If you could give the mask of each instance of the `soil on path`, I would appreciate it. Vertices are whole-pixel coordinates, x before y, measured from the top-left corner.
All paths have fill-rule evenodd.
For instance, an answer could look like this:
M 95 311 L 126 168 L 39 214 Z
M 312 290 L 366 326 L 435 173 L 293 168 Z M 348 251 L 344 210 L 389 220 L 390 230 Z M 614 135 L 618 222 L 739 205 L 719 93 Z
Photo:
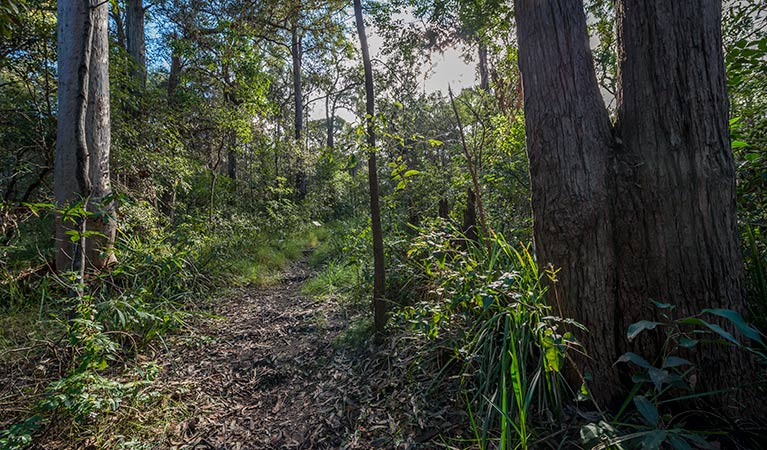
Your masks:
M 230 298 L 218 300 L 213 312 L 214 316 L 195 327 L 198 336 L 180 336 L 172 346 L 161 383 L 173 392 L 173 399 L 191 408 L 190 417 L 174 426 L 162 447 L 204 449 L 312 449 L 339 448 L 354 417 L 356 406 L 346 397 L 334 398 L 333 378 L 340 378 L 338 360 L 333 344 L 337 334 L 347 326 L 347 320 L 336 303 L 313 300 L 300 294 L 300 285 L 310 274 L 304 263 L 292 265 L 277 285 L 264 288 L 249 287 L 235 290 Z
M 425 395 L 423 388 L 432 376 L 427 372 L 419 379 L 418 370 L 414 370 L 414 353 L 396 350 L 415 347 L 400 339 L 377 351 L 370 347 L 336 345 L 337 337 L 350 325 L 345 309 L 332 300 L 315 300 L 300 294 L 300 285 L 311 274 L 305 263 L 296 263 L 287 270 L 279 284 L 265 288 L 248 287 L 236 290 L 230 297 L 216 301 L 213 318 L 193 327 L 197 336 L 176 336 L 159 383 L 177 405 L 183 405 L 185 419 L 166 428 L 158 437 L 162 442 L 153 443 L 153 448 L 238 450 L 243 449 L 414 449 L 445 448 L 441 436 L 459 428 L 466 418 L 455 414 L 454 399 L 444 392 L 436 392 L 437 398 Z

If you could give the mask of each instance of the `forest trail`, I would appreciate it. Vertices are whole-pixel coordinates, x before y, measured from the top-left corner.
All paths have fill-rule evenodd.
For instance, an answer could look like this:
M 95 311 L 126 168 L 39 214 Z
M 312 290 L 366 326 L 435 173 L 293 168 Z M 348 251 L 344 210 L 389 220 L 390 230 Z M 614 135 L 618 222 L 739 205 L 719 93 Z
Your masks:
M 266 288 L 248 287 L 236 289 L 231 296 L 217 301 L 213 311 L 214 317 L 203 321 L 194 336 L 177 336 L 170 348 L 170 356 L 160 383 L 173 392 L 170 398 L 183 404 L 188 413 L 187 418 L 166 431 L 165 442 L 155 444 L 166 448 L 213 449 L 311 449 L 339 448 L 357 407 L 340 391 L 346 387 L 338 383 L 349 376 L 350 368 L 343 355 L 335 351 L 333 344 L 339 332 L 345 328 L 347 321 L 336 302 L 313 300 L 300 294 L 300 285 L 311 273 L 304 262 L 290 266 L 278 284 Z
M 333 299 L 317 300 L 300 294 L 301 284 L 312 274 L 305 262 L 296 262 L 286 270 L 278 284 L 268 287 L 247 287 L 235 289 L 230 295 L 215 301 L 212 316 L 189 328 L 195 334 L 183 333 L 171 337 L 161 377 L 156 382 L 168 399 L 167 411 L 146 411 L 147 415 L 170 416 L 162 430 L 157 430 L 150 448 L 209 450 L 343 449 L 348 450 L 390 449 L 402 450 L 444 448 L 443 436 L 462 430 L 468 420 L 455 403 L 456 393 L 446 390 L 427 394 L 423 387 L 432 382 L 433 374 L 412 369 L 417 365 L 413 342 L 399 340 L 377 350 L 359 342 L 337 345 L 340 336 L 356 318 L 347 318 L 348 310 Z

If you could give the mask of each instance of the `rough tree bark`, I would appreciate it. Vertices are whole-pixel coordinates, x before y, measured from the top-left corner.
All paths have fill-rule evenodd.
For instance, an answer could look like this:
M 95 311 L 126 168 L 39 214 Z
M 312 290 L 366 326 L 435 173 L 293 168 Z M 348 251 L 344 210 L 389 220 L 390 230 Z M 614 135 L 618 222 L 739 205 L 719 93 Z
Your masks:
M 141 87 L 145 87 L 146 83 L 146 54 L 145 33 L 143 0 L 126 0 L 126 19 L 127 49 L 132 61 L 131 74 L 139 83 Z
M 632 344 L 625 338 L 628 324 L 656 315 L 650 299 L 677 304 L 676 315 L 691 315 L 705 308 L 728 308 L 744 313 L 743 268 L 737 231 L 733 165 L 728 136 L 728 119 L 720 26 L 721 1 L 668 2 L 663 0 L 619 0 L 617 4 L 619 44 L 619 96 L 617 125 L 612 127 L 598 87 L 591 56 L 582 1 L 567 0 L 515 0 L 519 45 L 519 63 L 523 78 L 527 144 L 530 165 L 535 242 L 539 263 L 559 267 L 555 296 L 562 314 L 586 325 L 591 332 L 581 336 L 592 357 L 577 362 L 594 376 L 592 394 L 603 403 L 620 399 L 622 385 L 613 364 L 622 353 L 630 350 L 652 357 L 660 350 L 660 337 L 648 337 Z M 742 353 L 713 347 L 696 352 L 700 383 L 708 390 L 748 379 L 749 360 Z M 720 398 L 719 402 L 733 407 L 733 402 Z
M 357 31 L 359 36 L 363 61 L 365 79 L 367 136 L 369 181 L 371 216 L 371 228 L 373 240 L 374 264 L 374 286 L 373 299 L 374 327 L 378 341 L 382 339 L 386 322 L 387 308 L 385 297 L 385 266 L 383 240 L 381 221 L 379 193 L 375 147 L 374 117 L 375 113 L 374 102 L 374 89 L 372 69 L 362 9 L 361 0 L 354 0 L 354 7 Z
M 54 172 L 54 193 L 57 207 L 64 208 L 78 201 L 84 201 L 88 210 L 95 215 L 85 223 L 72 224 L 57 218 L 55 232 L 57 251 L 56 266 L 58 270 L 84 270 L 85 265 L 100 269 L 115 258 L 109 249 L 114 241 L 116 225 L 112 217 L 113 209 L 111 202 L 104 206 L 103 202 L 111 193 L 109 174 L 109 149 L 110 143 L 108 57 L 108 5 L 103 2 L 94 4 L 87 0 L 70 2 L 59 2 L 57 9 L 57 34 L 59 45 L 58 63 L 59 83 L 59 115 Z M 82 233 L 86 229 L 100 233 L 103 237 L 94 236 L 73 244 L 66 233 L 73 228 Z
M 721 0 L 699 0 L 688 2 L 670 2 L 659 0 L 623 0 L 617 2 L 619 69 L 618 111 L 615 134 L 621 143 L 615 154 L 616 180 L 614 224 L 617 267 L 618 329 L 625 330 L 628 325 L 641 319 L 651 319 L 657 311 L 648 304 L 648 298 L 676 304 L 675 314 L 680 317 L 699 313 L 703 308 L 727 308 L 746 314 L 743 262 L 737 225 L 734 166 L 728 130 L 728 101 L 726 93 L 721 31 Z M 714 346 L 694 352 L 701 382 L 705 389 L 717 389 L 753 379 L 745 352 Z M 662 348 L 661 336 L 649 334 L 638 346 L 650 352 Z M 744 402 L 738 408 L 753 403 L 754 395 L 730 395 L 732 400 Z

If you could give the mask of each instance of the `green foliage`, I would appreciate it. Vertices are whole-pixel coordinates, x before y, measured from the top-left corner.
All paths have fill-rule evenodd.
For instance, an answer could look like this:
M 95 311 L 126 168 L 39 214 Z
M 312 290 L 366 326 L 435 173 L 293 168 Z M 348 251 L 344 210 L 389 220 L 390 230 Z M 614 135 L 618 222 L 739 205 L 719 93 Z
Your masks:
M 299 232 L 261 230 L 253 216 L 231 215 L 226 219 L 217 213 L 213 223 L 187 219 L 183 225 L 168 228 L 158 222 L 144 223 L 153 215 L 134 213 L 151 207 L 140 201 L 125 217 L 136 221 L 127 224 L 116 242 L 114 250 L 118 262 L 107 271 L 87 274 L 85 285 L 73 285 L 77 280 L 76 275 L 43 273 L 38 277 L 22 277 L 7 271 L 7 290 L 3 289 L 4 312 L 19 321 L 18 327 L 30 327 L 40 333 L 46 328 L 52 332 L 51 342 L 57 342 L 57 333 L 64 333 L 58 339 L 69 358 L 64 376 L 48 383 L 43 392 L 36 393 L 36 400 L 30 416 L 0 432 L 0 440 L 6 447 L 27 446 L 39 428 L 60 420 L 84 426 L 114 413 L 127 401 L 134 405 L 148 401 L 153 392 L 149 387 L 159 369 L 152 364 L 138 363 L 132 359 L 156 338 L 185 325 L 188 316 L 204 308 L 209 294 L 214 287 L 240 283 L 263 283 L 293 259 L 298 259 L 306 247 L 317 245 L 316 227 L 311 224 Z M 12 348 L 21 344 L 4 337 L 0 334 L 0 346 Z M 50 205 L 29 205 L 43 218 Z M 75 206 L 66 213 L 73 218 L 80 217 Z M 51 317 L 52 325 L 41 320 L 44 314 Z M 71 292 L 82 292 L 80 296 L 72 298 Z M 76 242 L 84 236 L 72 235 Z M 115 373 L 123 373 L 118 380 Z
M 428 286 L 428 291 L 411 306 L 402 306 L 393 317 L 394 323 L 420 332 L 425 338 L 442 341 L 453 347 L 455 361 L 463 366 L 461 370 L 467 402 L 480 448 L 484 448 L 493 440 L 497 439 L 501 448 L 527 448 L 534 434 L 533 418 L 539 421 L 560 415 L 567 390 L 561 374 L 566 361 L 568 349 L 578 345 L 571 333 L 579 324 L 555 316 L 544 300 L 546 274 L 540 274 L 528 247 L 514 248 L 499 234 L 483 243 L 469 241 L 447 223 L 439 222 L 420 230 L 420 235 L 412 240 L 405 259 L 393 268 L 395 277 L 409 273 L 411 278 L 403 285 Z
M 663 320 L 659 322 L 643 320 L 630 325 L 627 331 L 627 337 L 630 341 L 636 339 L 647 330 L 661 329 L 665 337 L 662 354 L 652 362 L 640 355 L 630 352 L 623 354 L 616 362 L 629 364 L 633 369 L 632 380 L 635 386 L 610 424 L 603 422 L 586 424 L 581 430 L 581 437 L 584 444 L 599 448 L 670 448 L 684 450 L 694 448 L 719 448 L 709 441 L 707 437 L 727 434 L 712 428 L 696 429 L 695 413 L 701 414 L 685 405 L 692 401 L 714 395 L 721 395 L 723 392 L 695 392 L 695 365 L 680 355 L 692 351 L 704 351 L 705 344 L 729 345 L 733 350 L 754 353 L 763 364 L 767 363 L 765 339 L 764 335 L 751 325 L 747 324 L 741 315 L 735 311 L 726 309 L 705 309 L 695 316 L 683 317 L 674 317 L 674 305 L 654 302 Z M 717 322 L 723 319 L 732 328 L 750 341 L 744 342 Z M 734 385 L 733 390 L 743 388 Z
M 324 298 L 328 297 L 336 299 L 341 299 L 347 296 L 357 281 L 358 271 L 356 267 L 352 265 L 330 261 L 326 265 L 320 272 L 309 280 L 302 286 L 301 291 L 303 294 L 310 295 L 320 298 Z

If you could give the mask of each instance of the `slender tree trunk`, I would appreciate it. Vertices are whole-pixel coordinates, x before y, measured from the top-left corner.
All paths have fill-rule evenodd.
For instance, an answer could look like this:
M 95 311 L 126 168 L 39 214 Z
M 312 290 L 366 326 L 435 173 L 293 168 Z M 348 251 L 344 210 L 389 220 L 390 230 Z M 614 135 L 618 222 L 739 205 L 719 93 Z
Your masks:
M 131 75 L 138 81 L 141 87 L 145 87 L 146 83 L 146 51 L 145 36 L 144 13 L 143 0 L 126 0 L 126 19 L 127 41 L 127 49 L 132 61 Z
M 612 247 L 613 236 L 610 209 L 608 161 L 612 137 L 609 117 L 600 96 L 590 49 L 583 6 L 579 0 L 515 0 L 515 8 L 519 46 L 519 66 L 524 78 L 524 104 L 534 220 L 534 236 L 537 259 L 542 266 L 550 264 L 559 269 L 557 283 L 552 286 L 552 296 L 562 300 L 555 311 L 588 326 L 590 333 L 580 335 L 591 355 L 591 359 L 581 358 L 576 362 L 591 373 L 600 394 L 619 386 L 617 375 L 612 368 L 618 355 L 617 336 L 626 334 L 617 327 L 614 294 L 614 271 L 615 259 Z M 570 381 L 580 384 L 579 376 L 573 375 Z
M 360 41 L 365 76 L 366 112 L 369 180 L 372 234 L 373 240 L 374 264 L 374 286 L 373 299 L 374 327 L 378 341 L 382 340 L 387 317 L 387 306 L 385 298 L 385 265 L 378 182 L 375 141 L 374 118 L 375 113 L 374 102 L 374 89 L 372 69 L 362 9 L 361 0 L 354 0 L 354 6 L 356 25 Z
M 299 19 L 297 15 L 291 31 L 291 49 L 293 76 L 294 92 L 294 107 L 295 111 L 294 122 L 294 138 L 299 150 L 304 148 L 303 135 L 303 103 L 302 86 L 301 63 L 302 54 L 301 41 L 301 36 L 299 35 L 298 24 Z M 306 174 L 301 166 L 296 174 L 295 186 L 298 198 L 301 199 L 305 197 L 306 193 Z M 300 166 L 304 164 L 300 159 L 304 156 L 299 154 L 297 158 Z
M 81 200 L 89 211 L 98 213 L 92 221 L 77 220 L 75 224 L 58 216 L 56 225 L 57 269 L 83 271 L 86 265 L 101 268 L 114 257 L 109 250 L 114 239 L 115 227 L 110 205 L 102 205 L 102 199 L 111 193 L 108 162 L 110 139 L 109 116 L 108 55 L 107 24 L 108 6 L 102 2 L 93 7 L 89 0 L 58 3 L 57 12 L 59 95 L 59 116 L 54 167 L 54 193 L 57 207 L 64 208 Z M 74 229 L 82 235 L 86 228 L 104 234 L 104 238 L 81 239 L 73 244 L 66 232 Z
M 331 105 L 330 94 L 325 100 L 326 117 L 327 147 L 331 150 L 335 148 L 334 138 L 335 124 L 335 115 L 336 105 L 335 98 L 332 102 L 332 108 Z
M 122 12 L 119 8 L 119 2 L 114 2 L 115 7 L 111 15 L 114 20 L 116 32 L 117 44 L 122 49 L 127 51 L 127 47 L 125 31 L 125 26 L 123 20 Z
M 168 104 L 172 107 L 175 103 L 175 93 L 178 87 L 181 68 L 181 58 L 176 49 L 174 49 L 171 56 L 171 61 L 167 88 Z M 161 206 L 163 213 L 167 216 L 170 223 L 173 224 L 175 217 L 175 212 L 178 184 L 178 179 L 172 179 L 167 182 L 171 185 L 165 188 L 160 200 Z M 174 39 L 177 37 L 174 34 Z
M 87 134 L 89 154 L 89 176 L 92 188 L 89 210 L 96 214 L 89 222 L 88 229 L 104 235 L 103 237 L 95 235 L 88 240 L 87 254 L 90 265 L 100 268 L 115 261 L 114 253 L 109 250 L 114 243 L 117 223 L 114 217 L 115 207 L 110 198 L 112 194 L 109 163 L 111 142 L 110 125 L 109 57 L 108 22 L 108 5 L 102 1 L 98 1 L 93 11 L 94 24 L 93 29 L 91 63 L 89 74 L 89 90 L 87 114 Z
M 438 217 L 439 217 L 445 220 L 449 220 L 450 218 L 449 214 L 450 212 L 449 206 L 448 199 L 443 197 L 439 199 L 438 206 Z
M 486 92 L 489 91 L 490 86 L 489 81 L 489 73 L 487 57 L 488 55 L 488 50 L 487 45 L 480 40 L 478 43 L 478 57 L 479 61 L 478 66 L 480 77 L 480 89 Z
M 466 208 L 464 211 L 464 216 L 461 230 L 466 239 L 477 243 L 478 239 L 476 211 L 476 198 L 473 190 L 470 187 L 467 191 L 467 201 Z
M 228 152 L 227 159 L 227 175 L 231 180 L 236 181 L 237 179 L 237 167 L 236 152 L 234 148 L 236 142 L 236 138 L 237 137 L 233 138 L 232 147 Z
M 168 81 L 168 86 L 167 91 L 170 103 L 174 102 L 175 93 L 178 87 L 181 70 L 181 58 L 179 54 L 174 50 L 171 57 L 171 62 Z

